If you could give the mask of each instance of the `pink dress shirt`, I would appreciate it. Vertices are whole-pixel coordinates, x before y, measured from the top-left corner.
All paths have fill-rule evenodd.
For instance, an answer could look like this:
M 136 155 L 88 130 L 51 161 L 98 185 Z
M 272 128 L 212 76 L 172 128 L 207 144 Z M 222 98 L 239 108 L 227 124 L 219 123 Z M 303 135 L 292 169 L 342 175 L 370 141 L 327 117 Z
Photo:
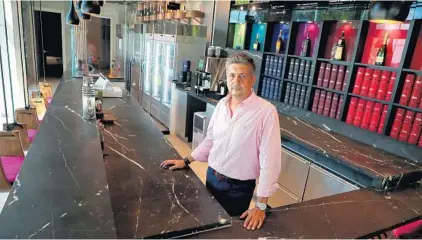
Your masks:
M 193 151 L 191 155 L 195 160 L 204 162 L 208 161 L 209 166 L 218 172 L 234 179 L 243 180 L 258 179 L 257 193 L 259 197 L 269 197 L 278 187 L 277 180 L 279 176 L 281 168 L 281 142 L 279 120 L 278 114 L 276 108 L 270 103 L 252 93 L 249 97 L 242 102 L 231 116 L 231 111 L 229 107 L 230 96 L 223 98 L 217 105 L 210 120 L 206 137 L 200 145 Z

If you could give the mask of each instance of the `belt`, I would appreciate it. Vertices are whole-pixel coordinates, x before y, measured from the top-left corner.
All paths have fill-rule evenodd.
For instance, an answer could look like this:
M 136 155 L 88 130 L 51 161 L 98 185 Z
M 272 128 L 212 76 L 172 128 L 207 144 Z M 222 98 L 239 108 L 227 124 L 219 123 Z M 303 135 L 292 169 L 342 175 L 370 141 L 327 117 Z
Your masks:
M 235 183 L 244 183 L 255 182 L 255 180 L 240 180 L 231 178 L 220 173 L 213 169 L 212 168 L 212 173 L 217 179 L 217 180 L 221 181 L 225 181 Z

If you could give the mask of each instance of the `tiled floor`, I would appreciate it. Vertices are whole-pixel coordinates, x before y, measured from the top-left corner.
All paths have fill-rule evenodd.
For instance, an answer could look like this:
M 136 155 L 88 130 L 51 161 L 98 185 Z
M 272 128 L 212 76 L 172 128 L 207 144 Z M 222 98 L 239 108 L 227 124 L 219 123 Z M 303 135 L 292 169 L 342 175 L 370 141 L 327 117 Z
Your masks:
M 9 193 L 8 191 L 6 192 L 0 192 L 0 214 L 6 201 Z

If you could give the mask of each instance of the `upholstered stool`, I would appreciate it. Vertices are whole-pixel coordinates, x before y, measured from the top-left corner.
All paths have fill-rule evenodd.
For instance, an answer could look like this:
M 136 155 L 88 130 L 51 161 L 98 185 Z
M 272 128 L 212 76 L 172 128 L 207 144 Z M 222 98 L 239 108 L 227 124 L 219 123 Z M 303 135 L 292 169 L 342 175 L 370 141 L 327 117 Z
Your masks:
M 0 187 L 2 188 L 8 186 L 8 183 L 13 183 L 16 179 L 17 176 L 24 161 L 24 155 L 20 140 L 20 136 L 19 131 L 2 131 L 0 134 L 0 169 Z
M 14 130 L 19 131 L 20 137 L 21 142 L 24 153 L 28 151 L 30 147 L 30 143 L 28 135 L 28 131 L 27 124 L 21 123 L 16 124 L 18 125 L 13 125 L 13 127 L 8 129 L 7 128 L 6 124 L 3 124 L 3 131 L 12 131 Z
M 52 100 L 53 95 L 52 92 L 52 88 L 50 84 L 46 82 L 41 82 L 43 83 L 39 83 L 40 92 L 41 92 L 47 106 Z
M 47 109 L 47 105 L 46 100 L 42 97 L 32 97 L 30 101 L 30 106 L 36 109 L 37 117 L 38 121 L 42 121 Z
M 32 142 L 35 137 L 36 134 L 39 126 L 39 121 L 37 117 L 37 114 L 36 109 L 31 107 L 32 108 L 26 109 L 16 109 L 15 112 L 16 116 L 16 120 L 17 122 L 26 124 L 28 129 L 28 133 L 29 141 Z

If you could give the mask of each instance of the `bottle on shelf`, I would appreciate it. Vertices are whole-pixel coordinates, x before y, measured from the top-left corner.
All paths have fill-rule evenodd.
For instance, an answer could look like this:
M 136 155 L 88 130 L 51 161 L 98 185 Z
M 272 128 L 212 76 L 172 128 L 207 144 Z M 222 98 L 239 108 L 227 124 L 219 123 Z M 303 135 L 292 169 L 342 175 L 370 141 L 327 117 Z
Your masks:
M 218 85 L 219 91 L 219 93 L 218 94 L 222 96 L 226 96 L 227 94 L 227 89 L 226 82 L 224 80 L 220 80 Z
M 256 37 L 256 40 L 254 44 L 253 45 L 253 50 L 258 51 L 260 50 L 260 45 L 261 45 L 259 41 L 259 32 Z
M 284 43 L 282 37 L 282 30 L 280 30 L 280 32 L 278 36 L 278 38 L 276 42 L 276 53 L 280 53 L 281 54 L 283 52 L 284 48 Z
M 343 60 L 343 55 L 345 47 L 345 44 L 344 31 L 342 31 L 341 36 L 336 45 L 335 44 L 335 49 L 334 60 Z
M 384 65 L 385 63 L 385 59 L 387 47 L 388 37 L 389 35 L 387 31 L 384 36 L 384 40 L 383 44 L 379 50 L 378 51 L 375 62 L 375 65 Z
M 302 46 L 302 50 L 300 55 L 304 57 L 306 57 L 310 56 L 310 35 L 309 37 L 310 32 L 308 29 L 306 39 L 303 41 Z

